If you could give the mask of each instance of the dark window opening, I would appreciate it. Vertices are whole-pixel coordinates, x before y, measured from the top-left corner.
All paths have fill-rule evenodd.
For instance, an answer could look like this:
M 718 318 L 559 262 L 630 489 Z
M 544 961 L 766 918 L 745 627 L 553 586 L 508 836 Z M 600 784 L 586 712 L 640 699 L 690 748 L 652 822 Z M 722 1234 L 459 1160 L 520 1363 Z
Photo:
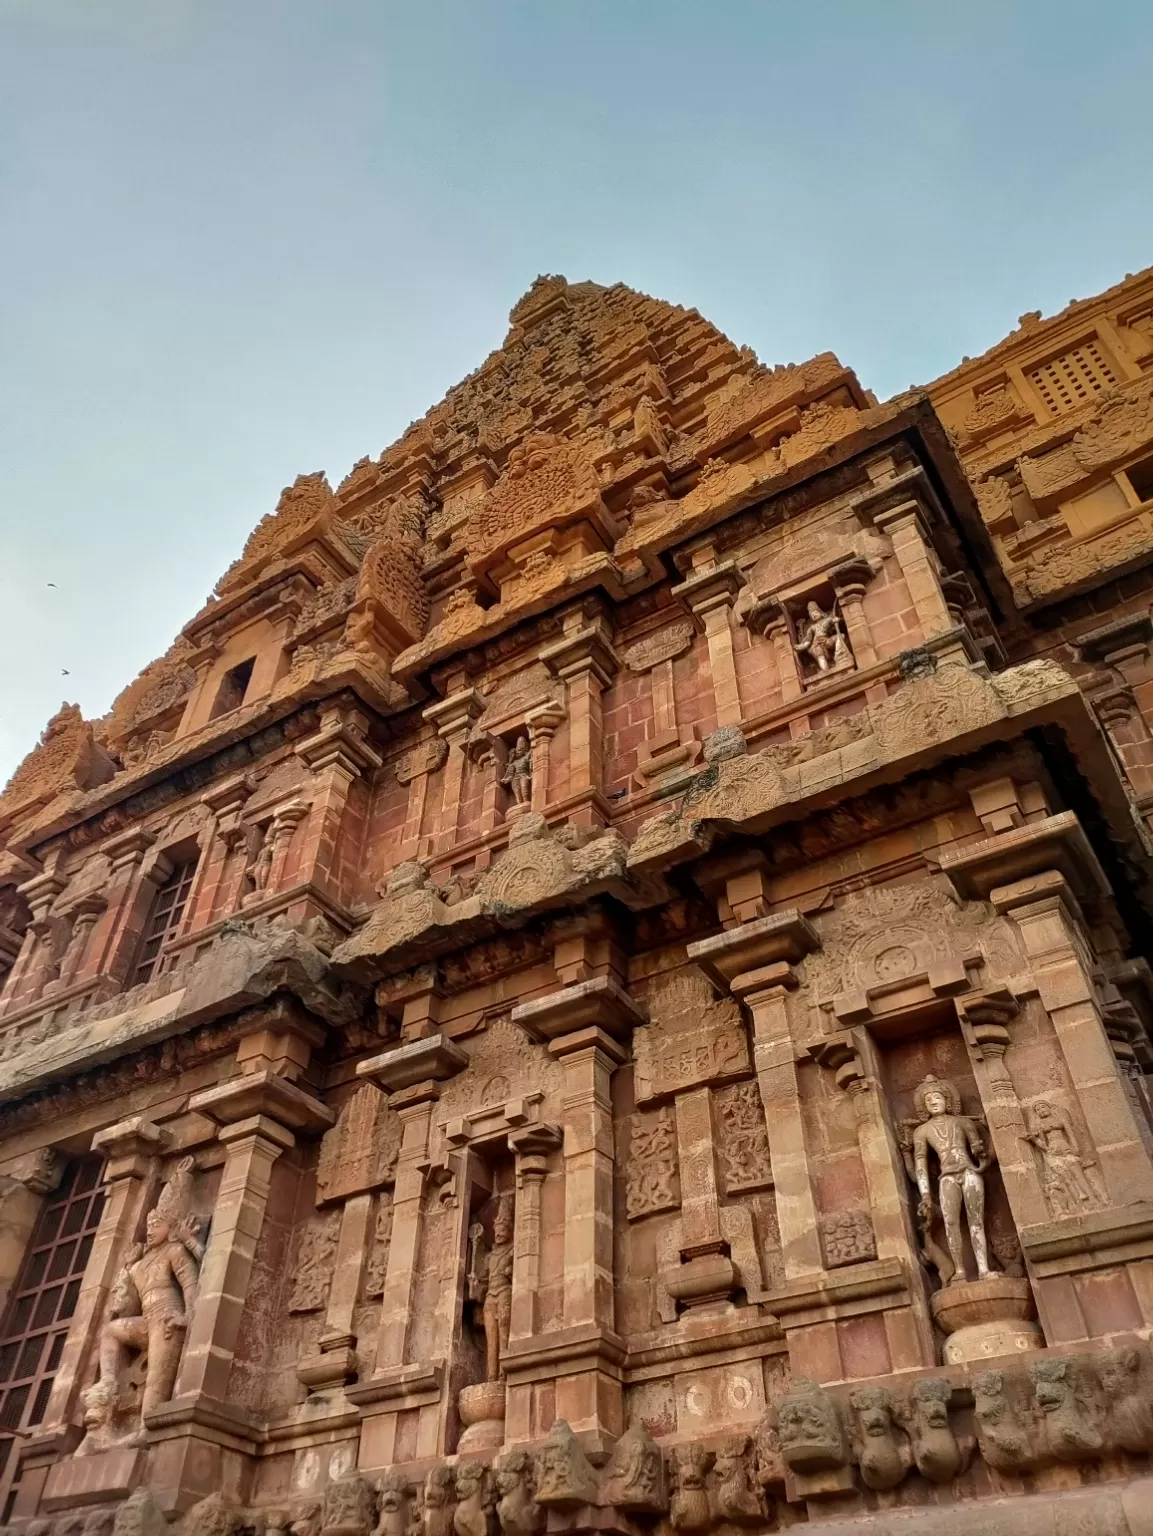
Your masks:
M 1137 464 L 1130 466 L 1125 472 L 1136 494 L 1142 502 L 1153 500 L 1153 457 Z
M 0 1498 L 3 1502 L 3 1521 L 10 1519 L 18 1466 L 18 1447 L 23 1436 L 10 1431 L 30 1432 L 43 1421 L 104 1203 L 104 1192 L 100 1184 L 101 1160 L 89 1157 L 69 1163 L 59 1187 L 44 1200 L 0 1327 Z
M 253 672 L 256 658 L 252 657 L 228 670 L 222 679 L 212 711 L 211 718 L 215 718 L 240 707 L 243 703 Z
M 156 891 L 142 937 L 132 981 L 134 986 L 151 979 L 159 971 L 164 943 L 179 930 L 191 888 L 197 861 L 191 860 L 177 866 Z

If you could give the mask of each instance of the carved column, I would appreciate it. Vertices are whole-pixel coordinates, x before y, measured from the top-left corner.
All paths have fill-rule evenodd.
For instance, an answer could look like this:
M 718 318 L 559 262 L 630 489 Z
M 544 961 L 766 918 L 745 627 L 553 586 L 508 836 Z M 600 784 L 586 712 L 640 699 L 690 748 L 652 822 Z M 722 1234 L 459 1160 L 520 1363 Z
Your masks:
M 511 1299 L 510 1340 L 533 1338 L 537 1334 L 541 1247 L 541 1192 L 550 1153 L 561 1144 L 562 1136 L 553 1126 L 531 1125 L 510 1133 L 507 1143 L 515 1158 L 516 1182 L 514 1229 L 514 1256 Z
M 547 1041 L 549 1052 L 565 1063 L 564 1129 L 565 1207 L 564 1330 L 557 1343 L 556 1417 L 566 1419 L 589 1448 L 606 1449 L 624 1429 L 621 1378 L 622 1347 L 615 1331 L 613 1257 L 613 1197 L 614 1141 L 609 1085 L 613 1070 L 628 1056 L 626 1042 L 634 1025 L 647 1019 L 643 1009 L 608 977 L 599 977 L 573 985 L 513 1009 L 512 1019 L 537 1038 Z M 532 1349 L 512 1349 L 508 1353 L 514 1365 L 530 1361 Z
M 87 957 L 90 941 L 98 920 L 107 908 L 107 898 L 100 892 L 94 891 L 85 894 L 69 910 L 72 926 L 68 946 L 61 961 L 59 983 L 62 990 L 77 979 Z
M 569 728 L 569 750 L 566 795 L 569 799 L 584 794 L 590 803 L 583 807 L 575 807 L 570 820 L 587 825 L 601 825 L 604 819 L 598 805 L 603 781 L 603 692 L 615 675 L 619 664 L 611 644 L 607 625 L 599 619 L 584 627 L 570 629 L 565 638 L 541 650 L 540 660 L 566 684 Z
M 783 703 L 788 703 L 801 697 L 804 691 L 803 682 L 794 649 L 788 616 L 782 602 L 774 595 L 757 598 L 744 615 L 744 622 L 751 632 L 763 636 L 773 648 Z
M 53 1149 L 45 1147 L 0 1165 L 0 1315 L 5 1308 L 10 1291 L 23 1263 L 25 1252 L 45 1196 L 53 1192 L 59 1185 L 63 1164 Z
M 45 872 L 18 886 L 19 893 L 28 903 L 32 916 L 20 950 L 8 978 L 6 998 L 6 1012 L 30 1000 L 48 978 L 47 970 L 52 960 L 51 950 L 53 919 L 48 916 L 52 905 L 67 883 L 65 877 L 54 872 Z
M 564 719 L 564 711 L 552 704 L 541 706 L 528 712 L 526 720 L 532 752 L 532 779 L 531 810 L 543 813 L 549 802 L 549 781 L 551 766 L 551 745 L 557 729 Z
M 686 581 L 672 589 L 674 595 L 679 596 L 703 623 L 708 647 L 718 726 L 741 723 L 742 714 L 734 651 L 732 620 L 733 604 L 746 579 L 734 561 L 725 561 L 693 572 Z
M 820 944 L 813 926 L 794 909 L 737 926 L 716 937 L 689 945 L 688 953 L 719 985 L 747 1004 L 753 1021 L 754 1062 L 767 1124 L 785 1277 L 790 1280 L 819 1273 L 824 1268 L 804 1133 L 794 1044 L 786 1007 L 786 993 L 798 985 L 791 965 Z
M 920 506 L 913 500 L 874 514 L 875 526 L 891 537 L 894 554 L 905 580 L 922 629 L 922 639 L 926 640 L 954 627 L 941 586 L 940 578 L 934 563 L 924 526 Z
M 417 1273 L 421 1263 L 432 1114 L 439 1097 L 440 1083 L 467 1065 L 467 1055 L 445 1037 L 433 1035 L 406 1044 L 360 1063 L 357 1074 L 378 1083 L 399 1115 L 401 1132 L 393 1195 L 392 1227 L 373 1372 L 346 1393 L 362 1410 L 359 1464 L 368 1468 L 389 1464 L 394 1458 L 397 1423 L 401 1410 L 420 1409 L 417 1455 L 443 1454 L 445 1406 L 442 1400 L 443 1361 L 408 1361 Z
M 93 1137 L 93 1151 L 104 1155 L 105 1201 L 78 1296 L 77 1304 L 45 1416 L 42 1434 L 56 1437 L 61 1447 L 78 1442 L 81 1433 L 73 1427 L 81 1383 L 89 1376 L 112 1287 L 121 1269 L 125 1247 L 137 1238 L 155 1190 L 156 1159 L 167 1141 L 162 1128 L 138 1115 L 112 1125 Z
M 125 943 L 126 935 L 139 904 L 144 859 L 155 840 L 155 834 L 140 828 L 135 828 L 107 840 L 100 849 L 110 862 L 106 908 L 97 919 L 90 948 L 91 959 L 89 971 L 107 972 L 121 979 L 131 958 L 123 953 L 128 948 L 135 950 L 136 933 L 132 931 L 130 944 Z
M 200 799 L 213 819 L 205 839 L 202 876 L 191 921 L 198 928 L 232 912 L 239 906 L 244 886 L 245 860 L 243 856 L 246 830 L 240 820 L 243 807 L 252 792 L 255 783 L 245 775 L 236 775 L 212 787 Z
M 295 866 L 300 878 L 325 889 L 337 901 L 346 895 L 345 874 L 360 848 L 344 849 L 346 809 L 356 781 L 380 767 L 382 759 L 367 739 L 369 719 L 362 711 L 341 706 L 323 709 L 320 731 L 295 747 L 296 754 L 312 772 L 311 803 L 307 825 Z M 274 864 L 270 877 L 270 888 L 277 889 L 294 881 L 288 858 L 288 842 L 291 838 L 296 807 L 282 807 L 274 834 Z
M 435 846 L 444 849 L 451 847 L 455 840 L 463 789 L 467 741 L 473 723 L 484 711 L 484 701 L 475 689 L 466 689 L 424 709 L 423 720 L 433 725 L 442 739 L 447 743 L 448 751 L 442 784 L 441 806 L 435 836 Z
M 414 748 L 397 762 L 395 771 L 398 783 L 408 787 L 408 798 L 398 862 L 417 857 L 420 851 L 421 837 L 424 822 L 430 776 L 444 765 L 448 752 L 447 742 L 440 736 L 434 735 Z
M 865 590 L 875 573 L 865 559 L 854 559 L 834 568 L 829 577 L 835 591 L 848 635 L 849 644 L 859 669 L 870 667 L 876 662 L 877 656 L 869 624 L 864 612 L 863 601 Z

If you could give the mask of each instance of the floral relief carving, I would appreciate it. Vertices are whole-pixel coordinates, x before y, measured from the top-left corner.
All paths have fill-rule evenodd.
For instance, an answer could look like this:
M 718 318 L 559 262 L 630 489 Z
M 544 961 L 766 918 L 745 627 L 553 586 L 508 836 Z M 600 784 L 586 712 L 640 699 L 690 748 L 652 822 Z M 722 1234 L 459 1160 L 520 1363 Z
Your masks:
M 772 1179 L 769 1143 L 763 1106 L 757 1081 L 751 1079 L 716 1091 L 714 1098 L 719 1133 L 718 1147 L 726 1193 L 733 1194 L 771 1187 Z
M 635 1095 L 639 1104 L 701 1084 L 720 1083 L 748 1075 L 751 1068 L 747 1034 L 738 1004 L 730 997 L 718 998 L 704 975 L 695 967 L 687 966 L 659 980 L 649 997 L 650 1024 L 635 1031 L 633 1039 Z
M 287 1311 L 294 1314 L 321 1310 L 326 1305 L 339 1233 L 340 1212 L 330 1212 L 311 1220 L 302 1228 L 296 1249 Z
M 649 1114 L 638 1113 L 631 1117 L 629 1124 L 629 1148 L 626 1166 L 626 1214 L 629 1221 L 680 1207 L 676 1140 L 672 1111 L 667 1105 Z

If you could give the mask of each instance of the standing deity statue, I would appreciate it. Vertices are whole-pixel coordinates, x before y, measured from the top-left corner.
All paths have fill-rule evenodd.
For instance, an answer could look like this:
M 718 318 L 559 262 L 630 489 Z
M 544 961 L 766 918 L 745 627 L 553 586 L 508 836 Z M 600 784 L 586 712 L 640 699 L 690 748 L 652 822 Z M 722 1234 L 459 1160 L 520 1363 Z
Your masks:
M 533 763 L 532 758 L 532 749 L 527 736 L 521 735 L 517 739 L 507 761 L 506 767 L 500 781 L 503 786 L 510 788 L 516 805 L 527 805 L 531 803 Z
M 914 1174 L 919 1196 L 918 1219 L 927 1231 L 934 1213 L 929 1152 L 935 1154 L 938 1166 L 937 1200 L 943 1219 L 947 1244 L 954 1270 L 947 1284 L 964 1283 L 965 1277 L 961 1216 L 964 1209 L 979 1278 L 986 1278 L 995 1272 L 989 1265 L 985 1227 L 984 1174 L 992 1160 L 982 1133 L 974 1118 L 962 1114 L 960 1095 L 954 1084 L 929 1074 L 914 1091 L 914 1104 L 920 1121 L 912 1135 Z
M 480 1305 L 483 1330 L 485 1339 L 486 1381 L 495 1382 L 501 1378 L 500 1356 L 508 1342 L 511 1317 L 511 1300 L 513 1257 L 513 1219 L 512 1196 L 507 1195 L 499 1197 L 493 1220 L 493 1237 L 491 1249 L 485 1244 L 483 1223 L 475 1222 L 470 1229 L 470 1256 L 468 1276 L 468 1300 Z
M 807 653 L 820 673 L 825 673 L 850 664 L 852 659 L 844 632 L 842 621 L 834 605 L 826 614 L 814 599 L 807 603 L 807 622 L 800 626 L 795 648 L 798 654 Z
M 145 1244 L 132 1244 L 111 1294 L 108 1318 L 101 1331 L 99 1354 L 100 1377 L 85 1395 L 91 1449 L 99 1449 L 112 1438 L 110 1421 L 123 1404 L 131 1362 L 138 1357 L 144 1366 L 144 1381 L 139 1410 L 141 1421 L 151 1410 L 171 1398 L 188 1323 L 195 1304 L 200 1263 L 204 1252 L 197 1219 L 189 1212 L 194 1163 L 190 1156 L 180 1160 L 147 1218 Z

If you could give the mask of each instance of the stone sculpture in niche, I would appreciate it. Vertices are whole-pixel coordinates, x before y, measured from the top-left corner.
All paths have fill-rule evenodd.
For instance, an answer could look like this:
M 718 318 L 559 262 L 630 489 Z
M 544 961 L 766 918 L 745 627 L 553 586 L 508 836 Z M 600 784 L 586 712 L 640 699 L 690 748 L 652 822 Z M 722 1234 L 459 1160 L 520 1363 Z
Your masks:
M 468 1298 L 480 1307 L 485 1344 L 486 1382 L 497 1382 L 501 1374 L 500 1357 L 508 1342 L 510 1323 L 513 1256 L 513 1209 L 511 1196 L 503 1196 L 498 1200 L 493 1220 L 493 1239 L 491 1248 L 486 1244 L 483 1223 L 475 1222 L 470 1229 L 470 1260 L 468 1278 Z
M 629 1136 L 629 1158 L 626 1168 L 626 1216 L 631 1221 L 655 1213 L 674 1209 L 680 1204 L 676 1187 L 678 1167 L 675 1136 L 671 1111 L 664 1105 L 651 1116 L 635 1115 L 631 1118 Z
M 515 805 L 527 805 L 531 804 L 533 768 L 531 744 L 526 736 L 521 735 L 516 741 L 507 761 L 505 769 L 500 781 L 502 785 L 510 789 Z
M 92 1452 L 121 1441 L 140 1438 L 144 1416 L 171 1397 L 190 1315 L 195 1305 L 200 1264 L 203 1254 L 199 1219 L 190 1212 L 194 1161 L 188 1156 L 181 1160 L 164 1186 L 146 1222 L 145 1245 L 134 1244 L 127 1250 L 124 1266 L 112 1290 L 108 1319 L 101 1330 L 99 1379 L 85 1394 L 85 1421 L 89 1430 L 79 1452 Z M 130 1385 L 129 1372 L 134 1359 L 143 1362 L 144 1380 L 138 1412 L 124 1434 L 117 1432 L 115 1419 L 123 1414 Z
M 1078 1214 L 1096 1205 L 1099 1201 L 1089 1180 L 1096 1167 L 1082 1158 L 1069 1113 L 1066 1109 L 1042 1099 L 1029 1109 L 1024 1137 L 1038 1150 L 1041 1159 L 1043 1187 L 1055 1216 L 1066 1216 Z
M 815 666 L 819 675 L 847 669 L 852 666 L 853 660 L 845 635 L 842 621 L 834 603 L 826 613 L 814 599 L 807 603 L 807 621 L 798 626 L 798 636 L 794 648 L 798 655 L 807 656 Z
M 935 1154 L 938 1167 L 936 1202 L 942 1215 L 953 1273 L 940 1277 L 946 1285 L 965 1281 L 962 1210 L 967 1224 L 979 1278 L 985 1278 L 995 1273 L 989 1265 L 985 1221 L 984 1173 L 992 1161 L 985 1138 L 974 1117 L 962 1115 L 960 1095 L 954 1083 L 928 1075 L 914 1092 L 914 1103 L 920 1122 L 912 1133 L 913 1173 L 919 1196 L 918 1219 L 925 1232 L 931 1226 L 934 1203 L 929 1153 Z

